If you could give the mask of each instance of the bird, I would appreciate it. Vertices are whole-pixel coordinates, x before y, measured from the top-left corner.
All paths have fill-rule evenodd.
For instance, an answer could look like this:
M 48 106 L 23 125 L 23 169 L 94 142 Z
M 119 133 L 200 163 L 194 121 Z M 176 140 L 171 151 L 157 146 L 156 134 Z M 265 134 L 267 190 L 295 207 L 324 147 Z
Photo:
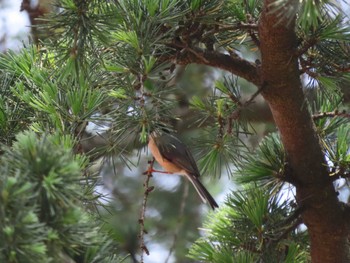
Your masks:
M 199 179 L 200 173 L 196 163 L 191 153 L 186 145 L 182 141 L 172 134 L 167 131 L 156 129 L 150 133 L 148 146 L 154 158 L 165 171 L 167 173 L 182 175 L 186 177 L 192 184 L 198 193 L 203 202 L 209 204 L 214 211 L 219 206 L 214 199 L 208 191 L 200 181 Z

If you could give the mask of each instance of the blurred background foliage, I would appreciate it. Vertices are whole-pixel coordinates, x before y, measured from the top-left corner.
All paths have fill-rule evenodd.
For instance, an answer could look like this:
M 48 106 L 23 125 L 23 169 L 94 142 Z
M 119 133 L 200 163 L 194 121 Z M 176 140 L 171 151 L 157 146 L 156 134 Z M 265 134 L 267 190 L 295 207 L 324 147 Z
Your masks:
M 198 161 L 204 183 L 219 202 L 220 210 L 210 213 L 193 189 L 178 176 L 155 173 L 150 182 L 156 188 L 149 196 L 145 222 L 147 246 L 151 253 L 144 262 L 193 262 L 200 260 L 210 262 L 286 262 L 306 262 L 308 258 L 307 234 L 298 227 L 301 223 L 297 219 L 285 220 L 295 212 L 293 189 L 283 178 L 289 170 L 285 166 L 284 153 L 267 106 L 250 83 L 224 71 L 203 65 L 176 65 L 178 39 L 190 45 L 182 50 L 200 47 L 241 56 L 254 63 L 259 57 L 254 29 L 261 10 L 261 1 L 166 1 L 97 1 L 60 0 L 30 5 L 29 1 L 22 1 L 22 9 L 28 12 L 32 25 L 32 42 L 18 51 L 7 50 L 0 58 L 0 109 L 1 177 L 1 262 L 25 262 L 29 255 L 33 262 L 138 262 L 140 256 L 138 223 L 144 190 L 143 184 L 147 161 L 151 159 L 146 146 L 149 131 L 161 125 L 168 125 L 189 147 Z M 337 64 L 330 49 L 335 48 L 345 57 L 348 50 L 338 44 L 349 39 L 348 23 L 340 28 L 343 16 L 329 17 L 323 7 L 312 12 L 309 5 L 313 1 L 303 1 L 298 26 L 300 42 L 318 39 L 318 46 L 309 54 L 304 54 L 300 64 L 309 67 L 309 58 L 313 56 L 311 72 L 317 71 L 317 78 L 310 74 L 305 78 L 310 110 L 313 114 L 344 108 L 342 87 L 349 79 L 345 73 L 341 78 L 327 68 L 327 63 Z M 316 123 L 334 170 L 348 169 L 347 132 L 348 118 L 320 119 Z M 277 1 L 276 12 L 281 12 L 284 1 Z M 322 14 L 323 21 L 314 20 Z M 247 31 L 242 25 L 252 26 Z M 203 228 L 202 222 L 209 212 Z

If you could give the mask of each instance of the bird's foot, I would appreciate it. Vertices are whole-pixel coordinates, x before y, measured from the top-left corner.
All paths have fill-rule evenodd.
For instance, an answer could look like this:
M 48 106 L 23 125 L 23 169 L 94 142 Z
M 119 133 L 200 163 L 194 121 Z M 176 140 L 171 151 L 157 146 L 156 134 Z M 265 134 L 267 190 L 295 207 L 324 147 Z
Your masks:
M 155 172 L 156 173 L 171 174 L 170 172 L 164 171 L 156 170 L 152 168 L 150 168 L 142 174 L 147 175 L 149 175 Z
M 156 170 L 152 169 L 154 170 L 152 172 L 160 173 L 167 174 L 172 174 L 171 172 Z

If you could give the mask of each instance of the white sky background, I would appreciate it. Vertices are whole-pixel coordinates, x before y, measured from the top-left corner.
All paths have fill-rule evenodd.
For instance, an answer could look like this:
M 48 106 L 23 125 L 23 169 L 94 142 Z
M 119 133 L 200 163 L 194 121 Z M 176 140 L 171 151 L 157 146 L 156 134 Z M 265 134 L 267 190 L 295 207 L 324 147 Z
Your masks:
M 4 52 L 4 51 L 9 49 L 14 50 L 20 50 L 24 43 L 28 43 L 28 38 L 30 33 L 30 29 L 29 27 L 30 23 L 28 15 L 26 11 L 20 12 L 21 0 L 0 0 L 0 52 Z

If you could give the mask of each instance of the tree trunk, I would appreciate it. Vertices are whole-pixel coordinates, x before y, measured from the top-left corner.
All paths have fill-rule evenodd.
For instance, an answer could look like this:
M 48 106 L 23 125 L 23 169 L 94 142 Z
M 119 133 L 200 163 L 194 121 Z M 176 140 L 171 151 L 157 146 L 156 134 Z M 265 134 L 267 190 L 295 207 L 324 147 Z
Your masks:
M 262 58 L 261 71 L 261 82 L 264 87 L 262 93 L 270 108 L 277 126 L 280 132 L 283 144 L 287 154 L 287 161 L 291 169 L 291 176 L 289 180 L 296 186 L 297 202 L 304 208 L 302 216 L 304 222 L 308 228 L 311 244 L 311 256 L 314 263 L 332 263 L 350 262 L 348 234 L 348 225 L 345 214 L 346 209 L 338 200 L 332 181 L 328 174 L 324 154 L 310 114 L 308 110 L 302 88 L 298 64 L 298 59 L 295 54 L 297 45 L 294 24 L 295 18 L 290 21 L 281 21 L 281 16 L 277 17 L 276 13 L 269 12 L 269 6 L 274 0 L 264 0 L 264 9 L 259 24 L 260 49 Z

